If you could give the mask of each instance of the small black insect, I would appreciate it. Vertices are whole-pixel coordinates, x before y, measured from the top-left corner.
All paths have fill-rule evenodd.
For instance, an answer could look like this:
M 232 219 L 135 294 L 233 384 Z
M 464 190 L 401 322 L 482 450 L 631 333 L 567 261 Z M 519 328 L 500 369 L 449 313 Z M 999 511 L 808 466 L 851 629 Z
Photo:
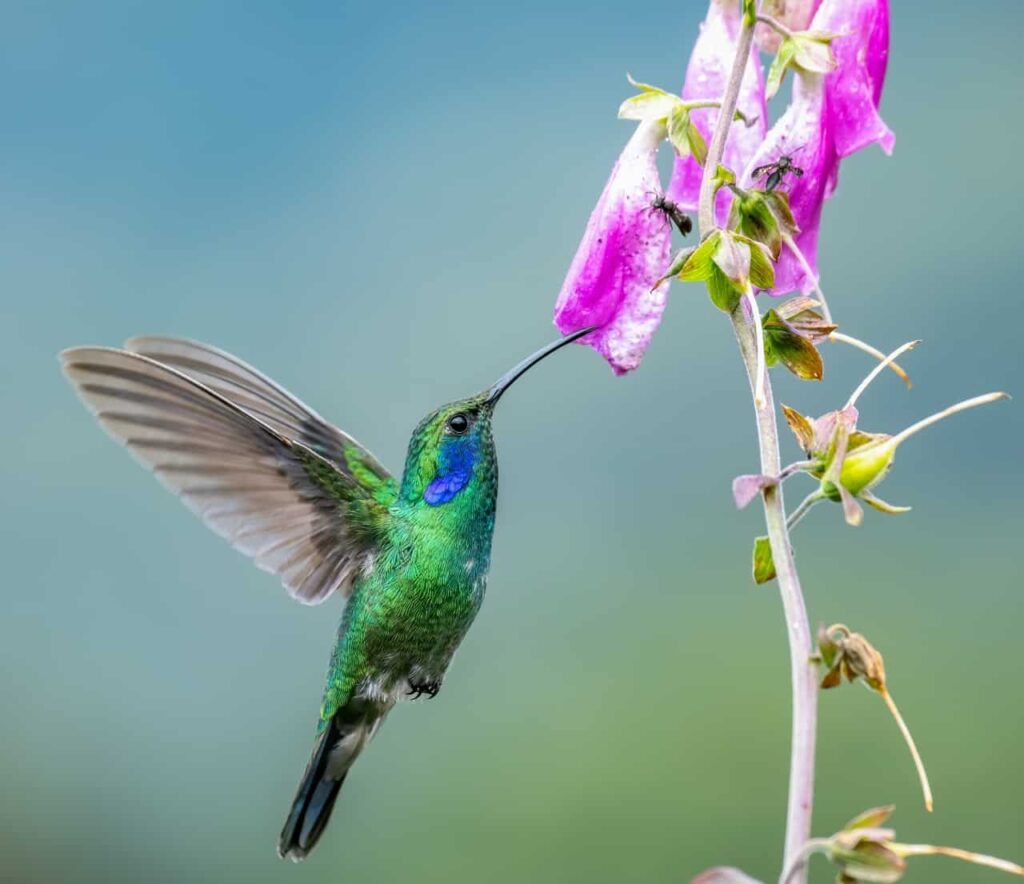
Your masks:
M 791 155 L 781 155 L 775 162 L 760 166 L 753 170 L 752 177 L 756 179 L 766 176 L 765 191 L 769 192 L 775 189 L 782 181 L 785 174 L 789 173 L 801 177 L 805 170 L 794 165 Z
M 684 237 L 692 231 L 692 219 L 680 209 L 677 203 L 666 198 L 664 194 L 656 194 L 650 205 L 652 211 L 660 211 L 674 224 Z

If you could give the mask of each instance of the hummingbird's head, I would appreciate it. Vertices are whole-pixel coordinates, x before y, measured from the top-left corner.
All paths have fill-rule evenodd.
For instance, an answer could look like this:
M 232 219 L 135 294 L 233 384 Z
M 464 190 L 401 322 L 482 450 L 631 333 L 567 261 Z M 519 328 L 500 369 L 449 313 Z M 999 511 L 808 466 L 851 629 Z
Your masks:
M 410 440 L 400 496 L 408 503 L 422 503 L 437 508 L 456 499 L 482 501 L 493 507 L 497 486 L 497 465 L 492 430 L 492 418 L 495 407 L 506 390 L 531 367 L 556 350 L 593 330 L 586 328 L 559 339 L 524 360 L 480 394 L 442 406 L 421 421 Z
M 409 503 L 420 502 L 432 507 L 449 503 L 471 486 L 495 485 L 496 481 L 496 461 L 491 428 L 492 404 L 484 394 L 442 406 L 421 421 L 410 440 L 401 494 Z

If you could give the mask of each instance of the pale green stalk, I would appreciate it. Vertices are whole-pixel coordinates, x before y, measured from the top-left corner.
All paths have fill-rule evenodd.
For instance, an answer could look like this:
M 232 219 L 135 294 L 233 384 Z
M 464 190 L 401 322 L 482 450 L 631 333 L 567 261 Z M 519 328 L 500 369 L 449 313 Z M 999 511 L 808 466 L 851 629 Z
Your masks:
M 790 542 L 781 484 L 765 488 L 762 495 L 767 529 L 783 606 L 790 649 L 793 698 L 793 723 L 788 807 L 783 868 L 791 868 L 810 837 L 813 797 L 817 696 L 816 674 L 810 659 L 813 653 L 812 636 Z M 772 388 L 766 373 L 758 369 L 763 359 L 763 348 L 758 347 L 757 328 L 760 324 L 757 312 L 748 317 L 741 303 L 730 315 L 753 394 L 762 474 L 776 477 L 782 470 Z M 739 90 L 753 39 L 754 23 L 744 21 L 737 41 L 736 53 L 711 140 L 700 187 L 698 220 L 702 237 L 707 235 L 715 228 L 713 176 L 720 162 L 736 107 Z M 796 884 L 806 884 L 806 865 L 798 865 L 789 877 Z

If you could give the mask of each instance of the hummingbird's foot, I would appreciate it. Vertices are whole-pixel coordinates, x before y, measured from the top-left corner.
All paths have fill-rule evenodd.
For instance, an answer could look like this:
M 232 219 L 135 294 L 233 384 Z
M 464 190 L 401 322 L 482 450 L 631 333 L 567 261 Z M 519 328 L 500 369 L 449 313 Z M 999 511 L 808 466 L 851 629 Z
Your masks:
M 409 679 L 408 683 L 409 687 L 409 698 L 416 699 L 425 694 L 430 698 L 434 698 L 440 690 L 441 682 L 415 682 Z

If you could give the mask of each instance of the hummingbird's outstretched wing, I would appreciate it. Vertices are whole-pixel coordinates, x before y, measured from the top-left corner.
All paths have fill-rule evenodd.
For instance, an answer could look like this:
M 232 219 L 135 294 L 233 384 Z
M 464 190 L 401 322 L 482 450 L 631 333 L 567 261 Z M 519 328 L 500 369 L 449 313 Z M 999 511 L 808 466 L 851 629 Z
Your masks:
M 110 435 L 123 444 L 210 527 L 268 571 L 278 574 L 293 597 L 307 604 L 318 604 L 336 590 L 347 593 L 356 575 L 371 561 L 388 520 L 388 506 L 396 493 L 394 480 L 361 448 L 272 383 L 253 373 L 241 405 L 227 395 L 231 381 L 223 372 L 216 389 L 174 367 L 132 351 L 81 346 L 63 352 L 60 356 L 64 371 L 82 400 Z M 214 363 L 207 364 L 208 379 L 217 380 Z
M 162 336 L 138 336 L 125 341 L 124 348 L 176 369 L 214 391 L 288 438 L 300 441 L 328 460 L 341 471 L 366 484 L 372 493 L 393 482 L 392 476 L 369 451 L 349 435 L 327 421 L 311 408 L 261 372 L 237 357 L 211 345 L 181 338 Z

